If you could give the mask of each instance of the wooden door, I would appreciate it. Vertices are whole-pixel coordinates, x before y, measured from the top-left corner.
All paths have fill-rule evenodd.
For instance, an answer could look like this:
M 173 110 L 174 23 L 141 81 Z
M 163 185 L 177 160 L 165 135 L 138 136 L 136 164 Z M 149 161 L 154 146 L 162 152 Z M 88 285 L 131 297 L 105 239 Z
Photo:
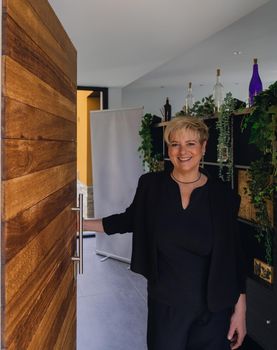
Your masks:
M 76 51 L 50 6 L 47 0 L 3 0 L 2 95 L 3 106 L 2 125 L 2 176 L 1 180 L 2 190 L 2 302 L 3 310 L 2 349 L 24 350 L 29 349 L 40 350 L 72 350 L 76 348 L 76 286 L 71 258 L 75 246 L 76 224 L 76 212 L 71 211 L 71 207 L 76 206 Z

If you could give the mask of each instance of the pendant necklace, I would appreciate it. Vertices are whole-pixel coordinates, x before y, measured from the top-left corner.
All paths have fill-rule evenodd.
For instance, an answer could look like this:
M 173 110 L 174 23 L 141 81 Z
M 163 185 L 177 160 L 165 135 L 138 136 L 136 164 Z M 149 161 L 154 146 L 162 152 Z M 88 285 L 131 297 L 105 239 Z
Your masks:
M 198 178 L 196 180 L 188 182 L 178 180 L 173 174 L 173 172 L 171 172 L 171 176 L 176 182 L 184 184 L 189 184 L 194 183 L 200 180 L 202 174 L 201 173 L 200 171 Z

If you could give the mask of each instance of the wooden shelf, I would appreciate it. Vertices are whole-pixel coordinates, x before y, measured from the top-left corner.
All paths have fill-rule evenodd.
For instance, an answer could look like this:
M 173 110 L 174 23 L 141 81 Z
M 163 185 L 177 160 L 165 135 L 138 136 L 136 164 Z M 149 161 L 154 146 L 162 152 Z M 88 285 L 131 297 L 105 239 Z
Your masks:
M 242 109 L 235 111 L 233 115 L 236 116 L 241 116 L 249 114 L 253 111 L 253 107 L 250 107 Z M 211 116 L 198 116 L 205 120 L 214 119 L 218 118 L 219 114 L 220 113 L 215 113 L 215 115 Z M 163 127 L 167 126 L 169 122 L 168 121 L 164 121 L 160 123 L 154 125 L 154 127 Z M 273 106 L 269 108 L 269 110 L 270 112 L 276 114 L 277 116 L 277 106 Z M 186 117 L 186 115 L 183 116 Z M 188 114 L 187 116 L 189 116 Z
M 198 116 L 199 118 L 203 118 L 205 120 L 210 119 L 214 119 L 218 118 L 218 113 L 214 114 L 216 115 L 210 116 Z M 164 127 L 168 125 L 169 121 L 164 121 L 160 123 L 154 125 L 154 127 Z M 190 115 L 184 115 L 181 117 L 190 117 Z M 171 118 L 173 119 L 176 117 Z
M 167 126 L 169 122 L 167 121 L 165 121 L 154 125 L 154 127 L 162 127 Z
M 237 116 L 250 114 L 253 110 L 253 108 L 249 107 L 247 108 L 246 108 L 239 110 L 235 112 L 234 111 L 234 115 L 235 115 Z
M 249 108 L 245 108 L 240 110 L 236 112 L 234 112 L 234 116 L 235 115 L 237 116 L 250 114 L 253 110 L 253 107 L 247 107 Z M 269 111 L 272 113 L 277 114 L 277 106 L 273 106 L 269 108 Z

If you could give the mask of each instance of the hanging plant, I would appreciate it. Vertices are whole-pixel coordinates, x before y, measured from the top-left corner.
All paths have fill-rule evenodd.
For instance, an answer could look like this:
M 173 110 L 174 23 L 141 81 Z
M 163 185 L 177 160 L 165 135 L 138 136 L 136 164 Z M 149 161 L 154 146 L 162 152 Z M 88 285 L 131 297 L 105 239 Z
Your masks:
M 257 224 L 256 229 L 256 237 L 259 243 L 263 244 L 265 251 L 265 258 L 266 262 L 270 265 L 272 264 L 272 253 L 273 225 L 270 219 L 268 211 L 268 201 L 272 201 L 274 189 L 274 186 L 272 182 L 272 166 L 269 158 L 263 156 L 258 160 L 252 162 L 248 171 L 249 174 L 248 189 L 245 189 L 245 193 L 250 195 L 251 201 L 254 207 L 256 216 L 255 223 Z M 276 185 L 275 188 L 276 191 Z
M 151 132 L 151 128 L 153 125 L 153 115 L 149 114 L 145 114 L 143 118 L 142 117 L 141 128 L 139 134 L 141 138 L 141 144 L 138 149 L 141 155 L 144 168 L 146 170 L 153 172 L 161 170 L 162 166 L 161 164 L 162 156 L 161 154 L 153 154 L 153 142 Z
M 232 120 L 231 116 L 235 109 L 236 102 L 229 91 L 224 99 L 222 106 L 220 108 L 218 119 L 216 123 L 216 128 L 218 132 L 217 158 L 219 165 L 219 177 L 224 181 L 231 181 L 233 174 L 233 139 L 231 129 L 232 131 Z M 226 171 L 223 170 L 226 168 Z
M 268 264 L 272 264 L 272 247 L 274 228 L 269 216 L 267 202 L 272 201 L 277 190 L 276 179 L 277 172 L 276 125 L 277 112 L 272 110 L 272 107 L 277 105 L 277 81 L 265 91 L 254 97 L 254 104 L 249 114 L 244 117 L 242 125 L 242 130 L 250 126 L 250 143 L 255 144 L 262 155 L 258 160 L 251 162 L 249 170 L 249 179 L 248 183 L 249 189 L 245 191 L 250 195 L 251 201 L 254 206 L 256 214 L 257 233 L 256 237 L 260 243 L 263 243 L 265 250 L 265 259 Z

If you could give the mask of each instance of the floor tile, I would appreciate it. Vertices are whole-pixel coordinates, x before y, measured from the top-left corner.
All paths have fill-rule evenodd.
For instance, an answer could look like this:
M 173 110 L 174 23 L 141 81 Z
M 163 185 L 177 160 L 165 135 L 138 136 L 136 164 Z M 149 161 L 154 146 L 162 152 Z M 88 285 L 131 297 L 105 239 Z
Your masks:
M 84 275 L 78 277 L 77 320 L 77 350 L 146 350 L 146 324 L 147 316 L 146 293 L 146 284 L 145 280 L 142 276 L 132 273 L 128 268 L 128 264 L 112 259 L 108 259 L 102 262 L 103 257 L 95 254 L 95 238 L 90 238 L 84 240 Z

